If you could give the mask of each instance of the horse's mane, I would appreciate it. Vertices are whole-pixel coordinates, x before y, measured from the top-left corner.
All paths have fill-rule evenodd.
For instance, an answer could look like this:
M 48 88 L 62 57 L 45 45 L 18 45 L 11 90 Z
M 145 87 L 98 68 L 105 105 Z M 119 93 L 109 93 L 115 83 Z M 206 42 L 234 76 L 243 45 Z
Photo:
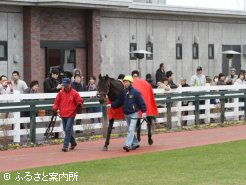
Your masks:
M 107 77 L 111 80 L 117 80 L 111 77 Z
M 102 79 L 106 79 L 106 78 L 112 81 L 112 80 L 116 80 L 118 79 L 114 79 L 114 78 L 107 75 L 103 76 L 99 75 L 99 80 Z

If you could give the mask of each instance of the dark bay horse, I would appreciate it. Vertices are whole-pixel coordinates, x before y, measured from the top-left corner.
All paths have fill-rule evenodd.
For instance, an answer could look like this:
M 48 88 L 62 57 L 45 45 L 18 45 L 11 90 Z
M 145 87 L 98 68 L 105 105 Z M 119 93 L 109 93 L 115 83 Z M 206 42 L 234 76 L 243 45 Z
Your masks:
M 123 83 L 119 80 L 114 80 L 116 79 L 111 78 L 107 75 L 102 77 L 103 76 L 99 75 L 99 81 L 97 86 L 97 90 L 100 97 L 100 100 L 99 98 L 100 103 L 104 103 L 106 96 L 107 96 L 110 101 L 111 102 L 115 101 L 119 95 L 121 91 L 124 87 Z M 107 131 L 106 139 L 105 144 L 103 148 L 103 150 L 107 151 L 112 130 L 115 118 L 116 119 L 118 119 L 113 117 L 109 119 L 109 123 Z M 152 117 L 147 116 L 147 120 L 148 120 L 147 124 L 148 136 L 148 144 L 151 145 L 153 144 L 151 129 L 151 127 Z M 141 121 L 142 120 L 138 119 L 137 126 L 137 138 L 140 142 L 141 125 Z

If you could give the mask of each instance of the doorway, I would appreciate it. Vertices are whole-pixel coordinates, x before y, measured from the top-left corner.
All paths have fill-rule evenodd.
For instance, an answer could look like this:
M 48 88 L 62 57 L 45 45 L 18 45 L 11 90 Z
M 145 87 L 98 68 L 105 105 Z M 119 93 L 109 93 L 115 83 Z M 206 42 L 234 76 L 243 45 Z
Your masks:
M 45 63 L 46 67 L 45 72 L 45 76 L 48 77 L 53 67 L 54 68 L 58 68 L 60 72 L 61 78 L 66 77 L 72 77 L 73 73 L 73 69 L 77 67 L 78 68 L 82 70 L 82 74 L 87 78 L 88 74 L 88 47 L 87 43 L 78 41 L 41 41 L 40 44 L 41 48 L 45 48 Z
M 76 66 L 76 50 L 74 49 L 51 49 L 47 48 L 46 53 L 47 51 L 46 58 L 46 77 L 48 76 L 53 68 L 55 68 L 59 69 L 61 78 L 66 77 L 72 78 L 73 70 Z
M 235 68 L 237 73 L 241 70 L 241 55 L 234 55 L 232 59 L 232 62 L 231 67 Z M 222 56 L 222 73 L 226 75 L 226 76 L 229 75 L 229 61 L 224 53 Z M 222 51 L 231 50 L 238 52 L 242 53 L 241 52 L 241 46 L 239 45 L 222 45 Z

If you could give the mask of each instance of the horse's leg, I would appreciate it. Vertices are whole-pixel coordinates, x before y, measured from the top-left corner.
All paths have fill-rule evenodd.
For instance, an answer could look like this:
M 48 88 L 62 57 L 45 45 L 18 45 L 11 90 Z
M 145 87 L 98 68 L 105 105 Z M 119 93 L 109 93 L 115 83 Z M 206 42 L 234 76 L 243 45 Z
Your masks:
M 141 120 L 139 119 L 138 118 L 136 127 L 137 129 L 137 138 L 140 143 L 141 140 L 140 136 L 141 134 Z
M 147 122 L 148 136 L 148 144 L 151 145 L 153 144 L 152 136 L 151 129 L 152 121 L 151 117 L 147 117 L 148 122 Z
M 104 151 L 107 151 L 108 149 L 109 142 L 112 130 L 114 122 L 114 119 L 110 119 L 109 121 L 109 125 L 107 131 L 105 144 L 103 148 Z

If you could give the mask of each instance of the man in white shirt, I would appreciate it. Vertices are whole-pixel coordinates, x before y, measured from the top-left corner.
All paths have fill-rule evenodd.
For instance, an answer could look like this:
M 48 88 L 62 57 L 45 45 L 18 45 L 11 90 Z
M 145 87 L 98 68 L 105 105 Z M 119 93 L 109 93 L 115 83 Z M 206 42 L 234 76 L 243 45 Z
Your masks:
M 14 90 L 16 90 L 20 91 L 21 94 L 24 94 L 25 90 L 29 88 L 28 87 L 26 83 L 22 80 L 20 80 L 20 76 L 18 71 L 13 71 L 12 73 L 12 77 L 13 81 L 12 82 Z
M 198 66 L 196 72 L 196 74 L 192 76 L 190 82 L 190 86 L 205 86 L 206 82 L 206 78 L 205 75 L 202 74 L 203 70 L 202 72 L 202 67 L 200 66 Z
M 196 72 L 196 74 L 191 77 L 190 86 L 205 86 L 206 82 L 206 78 L 205 75 L 202 74 L 202 67 L 200 66 L 198 66 Z M 200 100 L 199 103 L 200 105 L 204 105 L 205 104 L 205 100 Z M 205 119 L 200 119 L 200 124 L 205 123 L 204 120 Z M 200 114 L 204 114 L 205 112 L 205 110 L 200 110 L 200 112 L 199 110 Z
M 226 77 L 226 80 L 225 81 L 227 85 L 234 85 L 234 84 L 238 78 L 238 75 L 236 75 L 236 69 L 235 68 L 231 68 L 230 73 L 230 75 Z

